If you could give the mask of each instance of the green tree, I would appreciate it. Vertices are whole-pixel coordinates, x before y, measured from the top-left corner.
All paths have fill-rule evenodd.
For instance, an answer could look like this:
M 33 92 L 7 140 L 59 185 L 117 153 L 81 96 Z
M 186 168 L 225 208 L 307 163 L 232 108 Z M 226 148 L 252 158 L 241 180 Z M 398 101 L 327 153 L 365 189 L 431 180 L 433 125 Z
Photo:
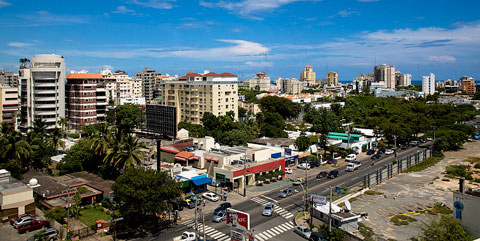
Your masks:
M 343 241 L 345 236 L 345 231 L 344 231 L 341 229 L 333 227 L 331 228 L 331 232 L 329 232 L 329 228 L 328 224 L 324 223 L 322 226 L 318 227 L 318 231 L 328 240 L 333 241 Z
M 80 192 L 78 190 L 76 191 L 72 198 L 72 203 L 73 203 L 71 207 L 70 208 L 70 215 L 73 217 L 78 218 L 80 214 L 82 201 Z
M 68 118 L 62 118 L 61 116 L 58 122 L 58 126 L 59 125 L 61 126 L 62 134 L 63 132 L 63 137 L 65 137 L 65 132 L 66 134 L 65 127 L 66 126 L 68 130 L 69 128 Z
M 290 100 L 289 99 L 276 96 L 268 96 L 263 98 L 259 101 L 259 102 L 262 112 L 267 113 L 277 113 L 279 114 L 286 119 L 293 119 L 297 118 L 302 109 L 301 105 L 297 103 L 294 103 Z
M 308 137 L 307 138 L 303 132 L 295 141 L 294 144 L 298 151 L 303 152 L 308 150 L 310 146 L 310 139 Z
M 102 163 L 102 159 L 98 158 L 98 156 L 92 148 L 92 139 L 81 139 L 71 147 L 67 152 L 63 159 L 58 163 L 57 168 L 60 172 L 61 175 L 81 171 L 87 171 L 91 172 L 98 173 L 99 167 Z
M 202 125 L 194 124 L 185 121 L 181 121 L 178 125 L 178 129 L 187 129 L 185 130 L 189 131 L 189 136 L 200 138 L 205 137 L 206 133 L 206 131 L 204 127 Z
M 257 116 L 261 117 L 256 120 L 260 122 L 262 122 L 258 125 L 261 126 L 260 130 L 260 134 L 263 136 L 275 138 L 284 138 L 288 137 L 288 134 L 284 131 L 285 129 L 285 122 L 281 115 L 278 113 L 268 112 L 263 115 L 257 115 Z
M 138 139 L 129 133 L 122 141 L 121 145 L 120 152 L 115 155 L 110 164 L 114 166 L 124 170 L 130 167 L 136 166 L 141 163 L 143 158 L 141 153 L 139 149 L 142 145 L 138 143 Z
M 58 206 L 54 208 L 49 210 L 44 211 L 44 213 L 43 213 L 46 218 L 50 220 L 55 220 L 61 223 L 65 223 L 64 219 L 67 215 L 67 211 L 64 207 Z
M 133 128 L 137 127 L 141 124 L 143 112 L 139 105 L 127 104 L 125 105 L 120 105 L 116 107 L 113 111 L 109 111 L 107 115 L 107 121 L 112 124 L 115 124 L 119 130 L 125 133 L 131 132 Z
M 167 172 L 158 171 L 149 169 L 137 168 L 130 168 L 117 178 L 115 184 L 112 185 L 112 189 L 115 194 L 115 201 L 120 204 L 119 208 L 121 215 L 128 220 L 132 220 L 146 216 L 154 216 L 165 210 L 169 210 L 168 201 L 179 197 L 181 193 L 180 184 L 175 181 Z
M 421 228 L 422 232 L 418 239 L 422 241 L 452 240 L 459 241 L 469 241 L 474 240 L 464 229 L 458 220 L 454 219 L 451 215 L 442 215 L 438 220 L 434 219 L 428 224 L 424 223 L 424 226 Z

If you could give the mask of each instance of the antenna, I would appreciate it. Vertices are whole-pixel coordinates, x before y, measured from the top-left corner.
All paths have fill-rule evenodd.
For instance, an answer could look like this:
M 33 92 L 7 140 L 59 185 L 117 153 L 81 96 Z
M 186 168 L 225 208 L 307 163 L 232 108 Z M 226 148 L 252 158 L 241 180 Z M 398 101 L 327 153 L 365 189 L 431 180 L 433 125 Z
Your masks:
M 265 75 L 267 75 L 268 64 L 267 63 L 267 57 L 268 53 L 266 52 L 264 52 L 265 60 Z

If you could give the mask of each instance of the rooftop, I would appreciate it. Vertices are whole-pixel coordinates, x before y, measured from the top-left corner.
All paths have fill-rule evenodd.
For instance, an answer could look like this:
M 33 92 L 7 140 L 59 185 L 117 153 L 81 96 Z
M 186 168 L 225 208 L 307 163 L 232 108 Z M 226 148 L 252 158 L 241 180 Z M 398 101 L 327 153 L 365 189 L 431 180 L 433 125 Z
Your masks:
M 68 79 L 103 79 L 103 76 L 101 74 L 95 73 L 71 73 L 65 78 Z

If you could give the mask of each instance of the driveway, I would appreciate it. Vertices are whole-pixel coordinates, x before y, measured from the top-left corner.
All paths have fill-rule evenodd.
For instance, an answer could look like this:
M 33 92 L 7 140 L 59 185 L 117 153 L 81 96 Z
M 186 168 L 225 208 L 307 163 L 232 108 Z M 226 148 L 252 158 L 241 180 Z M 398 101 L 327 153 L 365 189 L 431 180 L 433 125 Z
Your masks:
M 0 238 L 1 240 L 18 241 L 24 241 L 28 239 L 28 238 L 32 236 L 37 232 L 42 230 L 41 228 L 40 230 L 33 232 L 31 232 L 27 234 L 19 234 L 15 228 L 11 225 L 8 223 L 2 223 L 4 224 L 0 224 L 0 232 L 2 237 Z

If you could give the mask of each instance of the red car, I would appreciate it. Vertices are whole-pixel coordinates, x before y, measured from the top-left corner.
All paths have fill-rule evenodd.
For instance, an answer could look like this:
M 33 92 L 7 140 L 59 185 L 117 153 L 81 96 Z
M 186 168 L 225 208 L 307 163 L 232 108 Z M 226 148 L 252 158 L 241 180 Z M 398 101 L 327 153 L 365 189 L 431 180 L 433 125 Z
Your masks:
M 30 225 L 23 226 L 18 228 L 18 232 L 21 233 L 28 233 L 29 231 L 33 231 L 44 227 L 48 227 L 49 225 L 49 223 L 45 221 L 41 221 L 33 220 L 30 224 Z

